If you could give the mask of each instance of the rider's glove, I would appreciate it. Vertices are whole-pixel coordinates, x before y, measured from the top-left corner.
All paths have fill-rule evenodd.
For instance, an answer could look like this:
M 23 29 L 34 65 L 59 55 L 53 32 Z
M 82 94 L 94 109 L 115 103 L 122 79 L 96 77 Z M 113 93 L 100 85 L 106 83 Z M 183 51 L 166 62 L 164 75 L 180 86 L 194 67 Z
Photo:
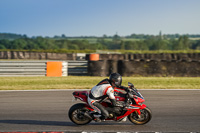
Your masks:
M 129 90 L 129 88 L 127 87 L 122 86 L 118 87 L 128 92 Z
M 112 103 L 112 107 L 115 107 L 116 105 L 116 100 L 114 99 L 110 99 L 111 103 Z
M 115 107 L 123 107 L 123 104 L 122 104 L 118 102 L 114 99 L 110 99 L 111 103 L 112 101 L 112 106 Z
M 122 103 L 118 102 L 117 102 L 115 106 L 118 107 L 124 107 L 124 105 Z

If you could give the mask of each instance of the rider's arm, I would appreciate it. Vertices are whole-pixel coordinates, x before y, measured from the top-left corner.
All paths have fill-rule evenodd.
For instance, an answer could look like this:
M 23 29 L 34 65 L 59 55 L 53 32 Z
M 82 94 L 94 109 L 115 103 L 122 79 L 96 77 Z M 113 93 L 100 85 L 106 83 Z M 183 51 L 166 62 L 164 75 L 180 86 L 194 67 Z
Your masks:
M 111 102 L 113 107 L 116 106 L 116 102 L 114 94 L 114 90 L 111 86 L 107 91 L 107 94 Z
M 114 93 L 114 89 L 111 87 L 110 87 L 107 92 L 107 94 L 109 97 L 113 107 L 117 106 L 121 107 L 123 105 L 118 104 L 118 103 L 115 98 Z
M 124 86 L 120 86 L 115 89 L 118 89 L 123 90 L 127 92 L 129 89 L 129 88 Z
M 110 86 L 107 91 L 106 93 L 110 99 L 115 99 L 114 93 L 114 89 Z
M 111 103 L 112 103 L 112 107 L 115 107 L 117 104 L 115 99 L 110 99 Z

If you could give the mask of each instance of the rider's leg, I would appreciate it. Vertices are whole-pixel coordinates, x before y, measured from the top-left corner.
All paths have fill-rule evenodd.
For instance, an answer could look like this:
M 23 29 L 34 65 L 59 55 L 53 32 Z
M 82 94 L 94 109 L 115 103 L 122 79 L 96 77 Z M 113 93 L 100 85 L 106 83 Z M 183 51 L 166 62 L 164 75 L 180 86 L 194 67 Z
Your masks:
M 97 101 L 89 98 L 88 97 L 88 102 L 90 106 L 91 107 L 97 112 L 100 114 L 101 114 L 101 110 L 94 105 L 92 104 Z
M 104 119 L 105 119 L 109 117 L 109 113 L 108 112 L 100 103 L 96 102 L 94 102 L 93 105 L 97 107 L 100 111 L 100 115 L 101 114 L 103 115 L 99 118 Z
M 88 102 L 91 107 L 97 112 L 98 112 L 98 114 L 94 115 L 97 117 L 101 117 L 102 119 L 106 119 L 109 115 L 108 111 L 99 103 L 95 100 L 88 98 Z M 99 116 L 97 115 L 99 114 Z

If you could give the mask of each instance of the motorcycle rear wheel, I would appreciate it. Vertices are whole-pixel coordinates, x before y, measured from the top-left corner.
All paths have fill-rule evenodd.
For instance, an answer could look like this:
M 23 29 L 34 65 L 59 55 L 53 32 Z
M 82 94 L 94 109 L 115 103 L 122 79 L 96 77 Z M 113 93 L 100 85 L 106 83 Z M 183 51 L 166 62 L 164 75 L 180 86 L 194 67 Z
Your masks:
M 147 107 L 145 108 L 139 111 L 141 111 L 141 114 L 139 118 L 137 112 L 134 112 L 129 115 L 128 118 L 131 122 L 137 125 L 141 125 L 145 124 L 151 120 L 152 116 L 151 110 Z
M 79 125 L 83 125 L 87 124 L 91 122 L 91 120 L 85 116 L 84 115 L 85 112 L 89 111 L 85 106 L 85 104 L 79 103 L 80 104 L 76 104 L 71 107 L 68 113 L 68 115 L 71 121 L 76 124 Z

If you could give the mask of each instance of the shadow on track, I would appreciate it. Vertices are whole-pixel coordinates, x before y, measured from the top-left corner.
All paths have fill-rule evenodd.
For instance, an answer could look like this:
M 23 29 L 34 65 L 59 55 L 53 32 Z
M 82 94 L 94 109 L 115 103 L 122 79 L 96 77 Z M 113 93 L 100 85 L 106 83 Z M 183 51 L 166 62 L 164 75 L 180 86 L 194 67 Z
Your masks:
M 15 124 L 21 124 L 36 125 L 41 125 L 56 126 L 73 126 L 74 124 L 70 122 L 66 122 L 54 121 L 47 121 L 33 120 L 0 120 L 0 123 Z
M 87 126 L 85 125 L 77 125 L 72 122 L 56 121 L 48 121 L 32 120 L 0 120 L 0 123 L 9 124 L 17 124 L 32 125 L 39 125 L 54 126 Z M 126 123 L 110 122 L 100 122 L 100 123 L 93 122 L 86 125 L 125 125 L 123 124 L 128 125 L 134 125 L 130 123 Z

